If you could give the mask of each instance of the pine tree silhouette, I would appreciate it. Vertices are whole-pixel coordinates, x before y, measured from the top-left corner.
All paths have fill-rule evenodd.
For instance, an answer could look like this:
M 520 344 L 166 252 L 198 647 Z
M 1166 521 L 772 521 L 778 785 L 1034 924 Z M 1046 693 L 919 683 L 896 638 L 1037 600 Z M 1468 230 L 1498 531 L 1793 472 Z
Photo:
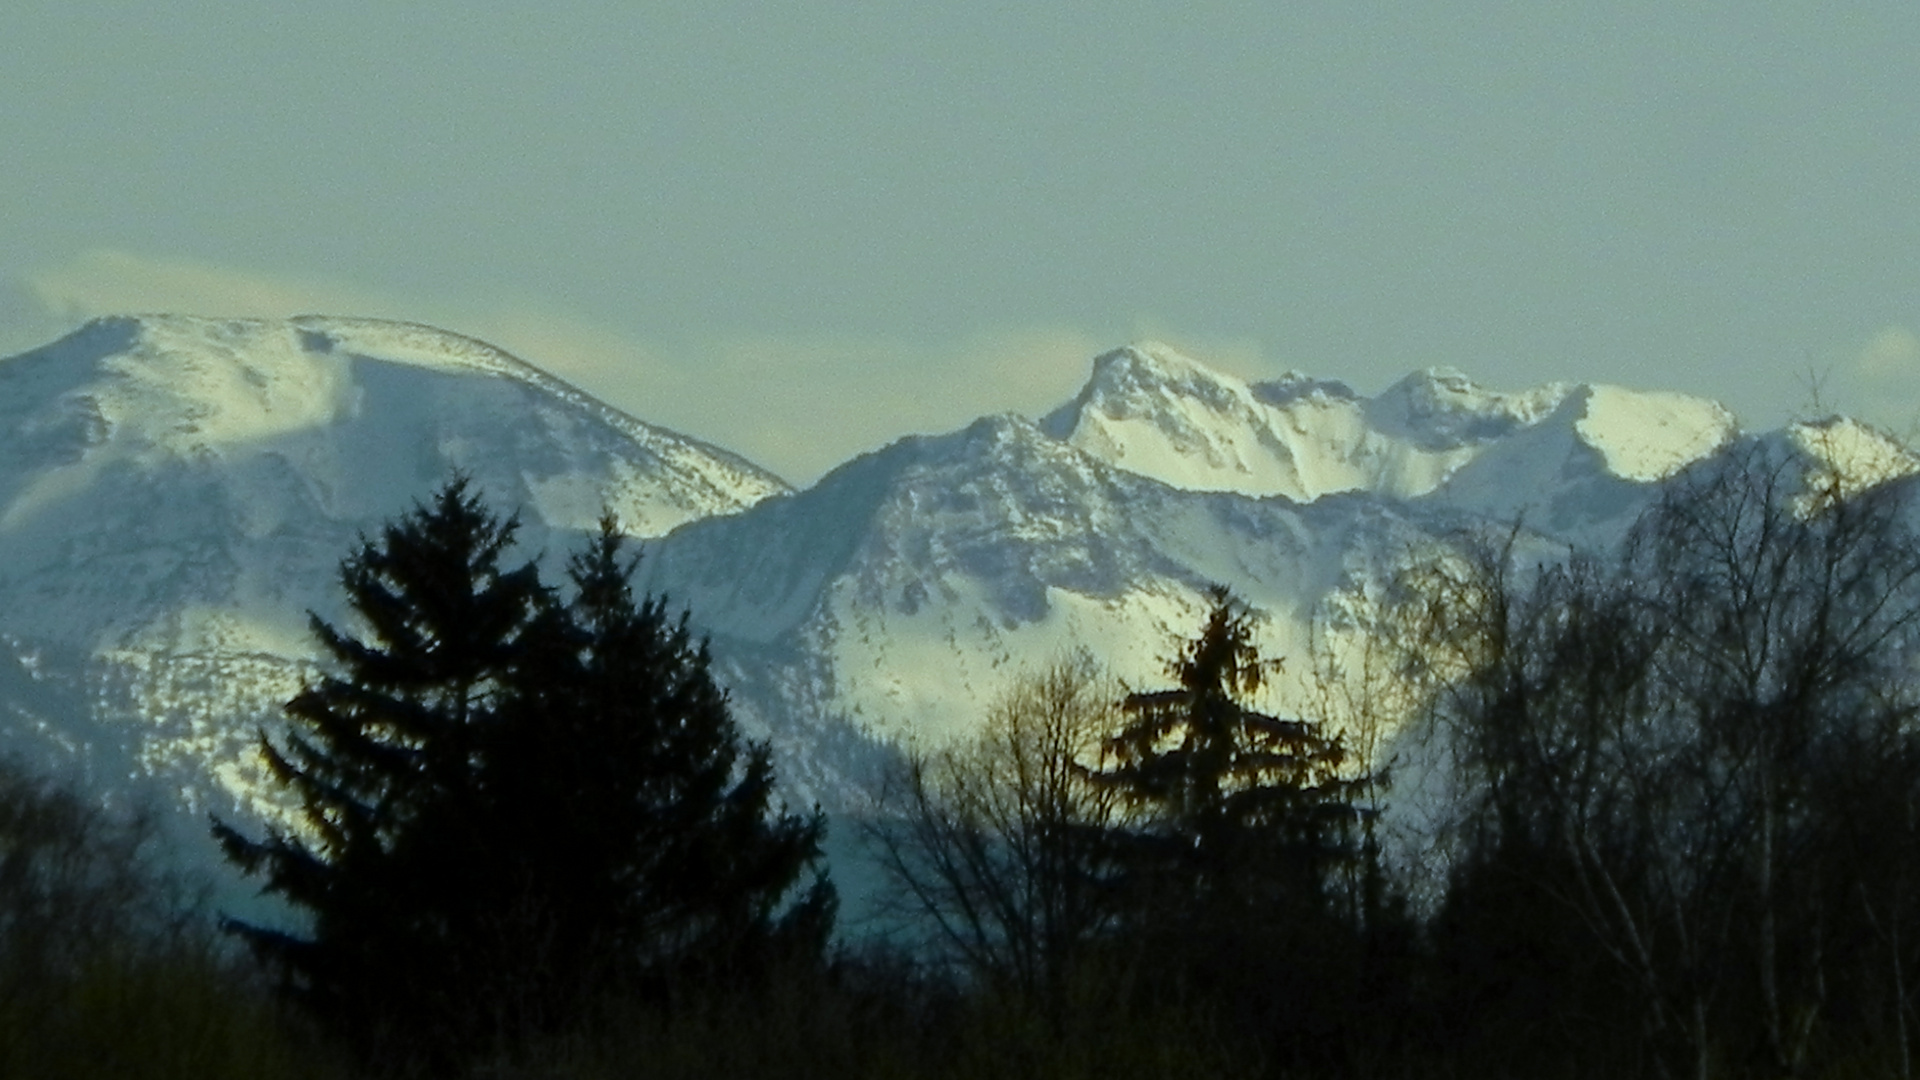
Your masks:
M 1145 1004 L 1206 1009 L 1236 1034 L 1291 1065 L 1335 1066 L 1341 1041 L 1330 1036 L 1353 1009 L 1363 971 L 1361 922 L 1354 896 L 1342 895 L 1343 872 L 1371 854 L 1362 845 L 1364 814 L 1353 803 L 1365 780 L 1350 774 L 1343 745 L 1315 722 L 1275 717 L 1250 705 L 1277 662 L 1262 659 L 1253 638 L 1256 614 L 1224 587 L 1214 587 L 1205 625 L 1167 664 L 1175 687 L 1129 694 L 1120 707 L 1129 720 L 1106 744 L 1116 764 L 1091 776 L 1114 789 L 1133 810 L 1134 822 L 1113 839 L 1124 908 L 1118 940 L 1132 958 Z
M 722 690 L 714 683 L 706 650 L 658 597 L 635 601 L 613 520 L 570 564 L 574 598 L 564 604 L 531 564 L 503 567 L 518 521 L 494 516 L 460 476 L 346 559 L 341 580 L 365 631 L 358 635 L 312 620 L 332 668 L 286 706 L 294 729 L 279 746 L 263 732 L 259 744 L 271 773 L 300 804 L 300 829 L 271 829 L 258 841 L 217 820 L 213 829 L 229 858 L 311 920 L 300 930 L 231 920 L 227 924 L 280 972 L 289 995 L 363 1054 L 439 1072 L 567 1022 L 593 997 L 614 992 L 663 995 L 694 977 L 737 976 L 784 949 L 817 956 L 832 920 L 833 891 L 819 878 L 797 903 L 785 903 L 798 876 L 819 857 L 823 819 L 771 812 L 773 777 L 765 746 L 742 749 Z
M 510 906 L 538 909 L 549 940 L 513 935 L 522 947 L 539 946 L 517 969 L 535 976 L 551 1009 L 568 1006 L 570 985 L 596 983 L 658 998 L 679 984 L 751 977 L 777 957 L 819 955 L 830 927 L 836 898 L 822 877 L 790 904 L 792 885 L 820 854 L 824 817 L 771 813 L 773 772 L 766 745 L 742 745 L 704 643 L 695 640 L 685 614 L 671 618 L 665 597 L 634 598 L 629 582 L 636 561 L 622 558 L 622 539 L 610 518 L 569 566 L 574 598 L 566 613 L 562 648 L 546 650 L 514 722 L 500 725 L 488 753 L 494 833 L 512 854 Z
M 1254 641 L 1255 613 L 1223 586 L 1210 589 L 1211 604 L 1204 627 L 1167 664 L 1176 687 L 1128 694 L 1120 708 L 1129 721 L 1107 744 L 1117 764 L 1094 776 L 1144 815 L 1140 847 L 1167 872 L 1185 877 L 1182 886 L 1197 894 L 1260 884 L 1318 891 L 1317 878 L 1330 861 L 1351 856 L 1352 825 L 1360 819 L 1351 802 L 1362 781 L 1346 774 L 1347 754 L 1340 741 L 1312 722 L 1268 715 L 1249 705 L 1278 661 L 1263 660 Z M 1259 882 L 1278 873 L 1289 880 Z

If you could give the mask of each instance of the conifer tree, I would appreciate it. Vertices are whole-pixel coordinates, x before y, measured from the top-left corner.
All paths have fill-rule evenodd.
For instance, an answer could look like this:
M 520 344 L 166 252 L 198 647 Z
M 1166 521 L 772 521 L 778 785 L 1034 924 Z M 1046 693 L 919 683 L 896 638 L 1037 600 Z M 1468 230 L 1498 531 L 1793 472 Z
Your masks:
M 501 709 L 532 628 L 552 604 L 532 564 L 503 567 L 518 524 L 492 516 L 465 478 L 456 478 L 425 504 L 382 529 L 342 563 L 341 582 L 365 630 L 357 637 L 313 616 L 311 626 L 332 668 L 286 705 L 295 729 L 280 746 L 261 732 L 259 748 L 270 772 L 300 806 L 299 830 L 275 828 L 257 842 L 218 822 L 214 831 L 229 858 L 312 920 L 306 932 L 235 921 L 228 926 L 279 970 L 292 997 L 321 1021 L 369 1051 L 429 1041 L 464 1009 L 450 969 L 458 955 L 459 913 L 473 875 L 471 846 L 450 832 L 460 805 L 474 799 L 471 771 L 483 728 Z
M 1145 1005 L 1204 1008 L 1264 1052 L 1302 1067 L 1344 1069 L 1344 1040 L 1334 1035 L 1364 1008 L 1366 969 L 1362 899 L 1337 894 L 1338 872 L 1373 854 L 1361 845 L 1365 813 L 1353 804 L 1368 779 L 1349 775 L 1345 747 L 1313 721 L 1277 718 L 1252 706 L 1276 662 L 1263 659 L 1253 638 L 1256 614 L 1224 587 L 1214 587 L 1205 625 L 1168 663 L 1174 687 L 1131 693 L 1120 704 L 1127 723 L 1106 744 L 1116 764 L 1093 775 L 1097 782 L 1114 788 L 1136 817 L 1115 843 L 1125 899 L 1120 938 L 1136 960 Z
M 707 646 L 694 638 L 685 613 L 673 619 L 664 596 L 634 597 L 629 582 L 637 559 L 626 559 L 614 520 L 607 517 L 596 537 L 569 562 L 572 594 L 558 648 L 548 648 L 512 723 L 502 724 L 488 755 L 493 807 L 504 815 L 493 830 L 511 854 L 509 910 L 538 910 L 542 938 L 516 928 L 510 940 L 531 951 L 516 968 L 535 977 L 525 988 L 551 1012 L 567 1009 L 575 987 L 600 985 L 656 996 L 679 984 L 751 977 L 782 956 L 818 956 L 830 927 L 836 898 L 823 877 L 789 904 L 792 886 L 820 855 L 824 818 L 772 812 L 773 771 L 765 744 L 742 745 L 723 690 L 714 682 Z
M 516 532 L 458 478 L 345 560 L 341 580 L 364 628 L 357 636 L 313 619 L 332 669 L 287 705 L 295 730 L 280 744 L 261 734 L 262 756 L 299 805 L 301 829 L 272 829 L 258 841 L 221 822 L 214 829 L 229 858 L 311 920 L 302 930 L 230 921 L 229 926 L 280 972 L 291 997 L 363 1054 L 443 1072 L 515 1040 L 555 1029 L 594 997 L 612 992 L 661 993 L 692 976 L 739 972 L 741 955 L 767 956 L 784 943 L 817 956 L 832 915 L 832 890 L 821 880 L 799 903 L 783 906 L 798 875 L 820 854 L 821 820 L 769 812 L 773 778 L 764 746 L 740 752 L 737 731 L 685 618 L 668 619 L 664 599 L 634 600 L 612 520 L 572 565 L 570 603 L 542 584 L 535 565 L 504 566 Z
M 1116 764 L 1096 775 L 1144 817 L 1138 849 L 1194 894 L 1221 894 L 1258 885 L 1319 893 L 1324 874 L 1334 860 L 1350 857 L 1359 813 L 1351 803 L 1362 781 L 1344 774 L 1347 756 L 1341 742 L 1310 721 L 1278 718 L 1251 707 L 1277 662 L 1263 659 L 1254 640 L 1255 613 L 1223 586 L 1209 590 L 1211 605 L 1203 628 L 1167 663 L 1175 687 L 1130 693 L 1120 706 L 1127 723 L 1107 744 Z

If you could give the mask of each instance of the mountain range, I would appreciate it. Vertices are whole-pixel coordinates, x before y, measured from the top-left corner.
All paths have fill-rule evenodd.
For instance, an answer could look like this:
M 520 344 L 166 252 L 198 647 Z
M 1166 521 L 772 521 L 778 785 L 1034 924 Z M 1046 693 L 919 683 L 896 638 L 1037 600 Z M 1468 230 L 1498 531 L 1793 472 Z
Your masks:
M 358 319 L 227 320 L 143 315 L 96 320 L 58 341 L 0 363 L 0 749 L 80 769 L 106 794 L 146 786 L 190 813 L 275 814 L 250 746 L 316 662 L 306 613 L 344 621 L 336 571 L 355 541 L 463 469 L 498 510 L 519 510 L 524 550 L 555 560 L 589 532 L 604 507 L 642 544 L 640 583 L 684 606 L 707 635 L 746 732 L 770 741 L 791 801 L 855 808 L 875 771 L 900 745 L 933 745 L 965 734 L 1018 669 L 1084 646 L 1132 685 L 1153 684 L 1169 651 L 1198 625 L 1208 584 L 1226 583 L 1262 611 L 1265 652 L 1300 659 L 1326 634 L 1365 634 L 1367 610 L 1402 568 L 1479 525 L 1519 522 L 1546 548 L 1609 544 L 1678 470 L 1755 437 L 1807 455 L 1848 454 L 1850 468 L 1912 470 L 1907 453 L 1863 426 L 1839 418 L 1748 436 L 1717 403 L 1677 394 L 1562 382 L 1511 393 L 1490 392 L 1452 369 L 1418 370 L 1375 397 L 1298 373 L 1250 384 L 1152 342 L 1098 356 L 1082 391 L 1043 417 L 988 416 L 949 434 L 909 437 L 845 463 L 802 491 L 734 454 L 632 417 L 490 345 L 426 326 Z

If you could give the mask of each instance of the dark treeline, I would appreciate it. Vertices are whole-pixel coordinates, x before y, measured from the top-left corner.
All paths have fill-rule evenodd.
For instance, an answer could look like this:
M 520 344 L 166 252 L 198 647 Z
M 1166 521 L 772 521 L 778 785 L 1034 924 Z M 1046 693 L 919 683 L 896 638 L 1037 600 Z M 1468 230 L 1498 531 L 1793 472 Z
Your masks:
M 1251 707 L 1270 669 L 1253 646 L 1253 615 L 1221 591 L 1204 626 L 1169 663 L 1170 688 L 1117 692 L 1083 656 L 1033 674 L 996 707 L 979 741 L 916 758 L 888 797 L 897 814 L 871 829 L 923 949 L 964 973 L 973 992 L 1041 1017 L 1110 1016 L 1119 1027 L 1175 1016 L 1249 1075 L 1650 1077 L 1911 1076 L 1920 911 L 1920 738 L 1913 668 L 1920 643 L 1920 551 L 1909 479 L 1869 485 L 1754 443 L 1677 476 L 1611 553 L 1524 560 L 1522 530 L 1478 538 L 1410 568 L 1378 615 L 1361 688 L 1340 690 L 1347 715 L 1285 720 Z M 1395 757 L 1424 774 L 1424 834 L 1385 850 Z M 1398 727 L 1397 754 L 1353 753 L 1371 723 Z
M 1913 530 L 1910 479 L 1862 489 L 1758 449 L 1683 475 L 1639 522 L 1615 559 L 1576 559 L 1521 581 L 1500 551 L 1427 580 L 1424 639 L 1443 638 L 1455 647 L 1434 660 L 1452 670 L 1431 710 L 1460 795 L 1446 900 L 1428 930 L 1455 1046 L 1509 1071 L 1536 1071 L 1577 1059 L 1593 1074 L 1683 1076 L 1911 1075 L 1915 939 L 1920 913 L 1913 877 L 1920 833 L 1920 746 L 1913 667 L 1920 620 L 1920 538 Z
M 28 1076 L 871 1077 L 1912 1077 L 1920 912 L 1920 730 L 1913 668 L 1920 629 L 1920 545 L 1908 480 L 1865 485 L 1755 444 L 1680 474 L 1611 553 L 1524 560 L 1519 528 L 1423 560 L 1376 613 L 1367 677 L 1392 683 L 1341 716 L 1280 715 L 1261 706 L 1280 662 L 1258 649 L 1259 615 L 1222 588 L 1157 685 L 1120 687 L 1085 653 L 1030 667 L 992 707 L 975 739 L 910 757 L 878 797 L 862 839 L 889 877 L 887 920 L 830 942 L 836 900 L 819 867 L 822 818 L 779 807 L 765 747 L 742 740 L 685 617 L 627 589 L 632 566 L 610 521 L 555 588 L 509 558 L 514 530 L 457 480 L 348 556 L 342 578 L 359 621 L 350 631 L 315 622 L 333 667 L 289 705 L 290 730 L 262 732 L 262 752 L 305 820 L 261 837 L 219 824 L 227 854 L 299 915 L 288 924 L 210 923 L 153 858 L 153 827 L 16 771 L 0 774 L 0 1074 Z M 1433 822 L 1415 842 L 1396 830 L 1394 799 L 1420 799 Z M 1395 789 L 1395 765 L 1426 771 L 1420 793 Z

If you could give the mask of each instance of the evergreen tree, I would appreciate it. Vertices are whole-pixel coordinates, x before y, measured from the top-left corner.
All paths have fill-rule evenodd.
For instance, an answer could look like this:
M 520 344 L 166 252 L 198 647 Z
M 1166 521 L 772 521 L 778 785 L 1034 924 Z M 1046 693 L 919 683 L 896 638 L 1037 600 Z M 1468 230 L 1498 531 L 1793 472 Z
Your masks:
M 623 540 L 610 517 L 568 568 L 574 594 L 556 648 L 544 649 L 539 670 L 512 723 L 501 724 L 487 756 L 491 806 L 503 816 L 488 830 L 511 855 L 504 909 L 534 911 L 540 937 L 510 923 L 504 943 L 526 954 L 512 969 L 529 977 L 518 995 L 553 1015 L 565 1014 L 584 985 L 658 997 L 681 985 L 751 978 L 782 957 L 817 956 L 825 943 L 835 905 L 833 889 L 819 876 L 796 902 L 786 903 L 795 881 L 819 858 L 825 818 L 772 812 L 773 771 L 765 744 L 742 745 L 704 643 L 694 639 L 685 614 L 671 618 L 664 597 L 634 598 L 629 582 L 636 561 L 622 557 Z
M 312 920 L 306 932 L 234 921 L 228 925 L 280 971 L 292 997 L 327 1026 L 350 1036 L 366 1051 L 426 1042 L 464 1009 L 451 969 L 459 952 L 457 918 L 474 876 L 470 851 L 446 835 L 458 805 L 475 798 L 470 774 L 485 724 L 499 712 L 533 628 L 553 604 L 532 564 L 503 568 L 518 522 L 494 517 L 460 477 L 344 560 L 340 576 L 351 606 L 366 628 L 359 638 L 312 617 L 312 628 L 333 668 L 286 705 L 295 728 L 281 748 L 261 732 L 259 748 L 271 774 L 300 806 L 300 830 L 270 829 L 264 840 L 251 840 L 222 822 L 214 830 L 229 858 Z
M 1116 764 L 1096 776 L 1144 816 L 1138 849 L 1181 879 L 1180 887 L 1195 895 L 1227 897 L 1250 888 L 1272 887 L 1320 898 L 1326 873 L 1335 861 L 1352 857 L 1359 814 L 1352 802 L 1362 780 L 1345 775 L 1347 756 L 1341 742 L 1310 721 L 1274 717 L 1250 706 L 1278 661 L 1263 660 L 1253 639 L 1255 613 L 1223 586 L 1209 590 L 1212 605 L 1200 634 L 1186 643 L 1167 665 L 1176 687 L 1128 694 L 1120 706 L 1127 723 L 1107 744 Z
M 768 813 L 773 778 L 764 746 L 741 755 L 723 692 L 712 682 L 706 650 L 657 598 L 634 601 L 612 521 L 571 565 L 575 598 L 563 604 L 530 564 L 504 568 L 517 522 L 493 516 L 460 477 L 344 561 L 341 578 L 365 632 L 359 637 L 313 620 L 334 669 L 287 705 L 295 728 L 282 745 L 260 736 L 267 766 L 300 805 L 302 828 L 250 839 L 222 822 L 214 830 L 230 858 L 311 919 L 302 931 L 238 922 L 228 924 L 279 970 L 292 997 L 363 1053 L 445 1071 L 499 1043 L 554 1029 L 600 993 L 659 990 L 680 974 L 738 970 L 739 953 L 785 941 L 818 952 L 832 914 L 832 890 L 822 882 L 787 911 L 780 906 L 800 872 L 819 855 L 821 820 Z
M 1379 890 L 1343 897 L 1335 884 L 1374 853 L 1361 842 L 1366 815 L 1353 803 L 1368 779 L 1348 775 L 1346 749 L 1314 721 L 1278 718 L 1251 706 L 1277 662 L 1262 659 L 1253 638 L 1256 614 L 1224 587 L 1214 587 L 1205 625 L 1168 663 L 1175 687 L 1129 694 L 1120 705 L 1127 722 L 1107 743 L 1116 764 L 1093 775 L 1132 807 L 1136 820 L 1115 844 L 1126 893 L 1123 938 L 1141 966 L 1144 1005 L 1202 1007 L 1228 1025 L 1234 1037 L 1261 1045 L 1262 1052 L 1303 1066 L 1344 1068 L 1347 1038 L 1366 1002 L 1367 963 L 1364 933 Z

